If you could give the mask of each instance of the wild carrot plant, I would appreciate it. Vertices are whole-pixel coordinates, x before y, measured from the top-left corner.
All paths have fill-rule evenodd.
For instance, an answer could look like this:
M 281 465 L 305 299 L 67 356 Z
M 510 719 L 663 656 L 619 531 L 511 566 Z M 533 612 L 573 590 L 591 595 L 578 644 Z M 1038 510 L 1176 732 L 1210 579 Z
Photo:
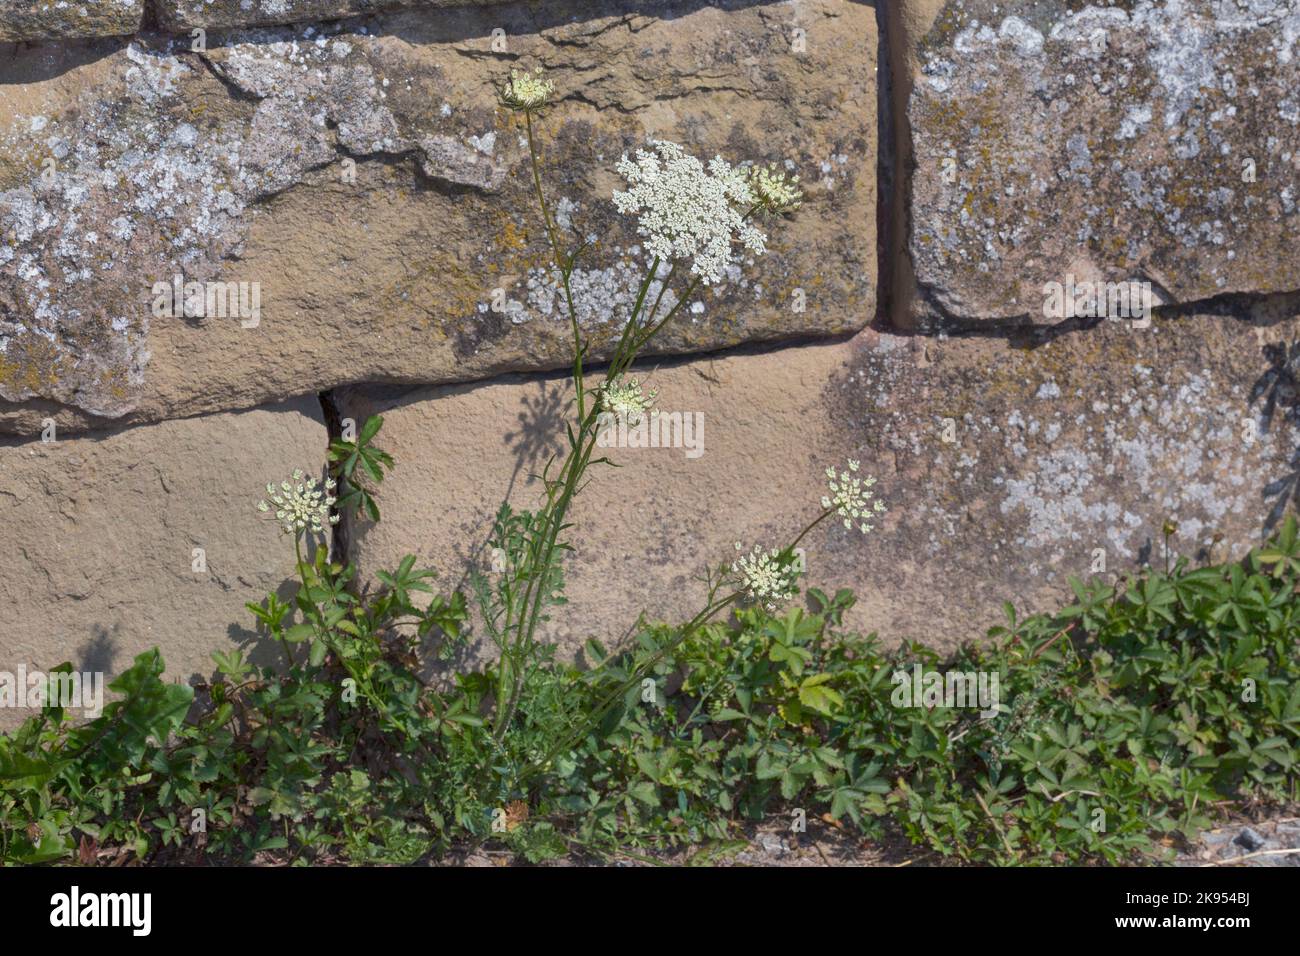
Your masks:
M 484 620 L 500 651 L 493 735 L 499 745 L 509 732 L 530 676 L 546 658 L 539 654 L 538 627 L 563 600 L 562 558 L 572 545 L 566 540 L 570 510 L 592 467 L 609 461 L 596 455 L 600 430 L 618 417 L 634 425 L 649 411 L 654 398 L 629 373 L 637 358 L 701 287 L 718 283 L 737 262 L 737 249 L 755 256 L 763 254 L 768 239 L 756 223 L 792 213 L 803 203 L 798 181 L 775 165 L 734 167 L 719 156 L 703 163 L 672 142 L 654 141 L 616 164 L 627 186 L 611 198 L 618 212 L 635 218 L 637 232 L 650 259 L 628 316 L 613 316 L 623 323 L 599 385 L 589 388 L 586 363 L 592 346 L 584 337 L 570 279 L 586 247 L 565 248 L 546 191 L 538 146 L 539 128 L 554 89 L 540 74 L 514 73 L 501 93 L 501 104 L 520 113 L 525 127 L 533 191 L 572 332 L 573 419 L 566 424 L 567 450 L 559 464 L 549 460 L 542 474 L 544 503 L 534 512 L 515 514 L 507 506 L 498 514 L 493 545 L 506 555 L 505 570 L 493 584 L 479 576 L 475 582 Z M 856 477 L 858 462 L 851 462 L 840 483 L 834 472 L 822 514 L 787 547 L 753 552 L 711 578 L 706 605 L 661 652 L 667 653 L 722 610 L 745 598 L 773 605 L 792 596 L 797 569 L 794 550 L 810 529 L 834 512 L 867 532 L 868 518 L 884 509 L 869 491 L 873 479 Z M 608 704 L 582 716 L 538 759 L 519 770 L 517 784 L 538 773 L 604 716 L 606 709 L 642 678 L 639 669 L 609 694 Z

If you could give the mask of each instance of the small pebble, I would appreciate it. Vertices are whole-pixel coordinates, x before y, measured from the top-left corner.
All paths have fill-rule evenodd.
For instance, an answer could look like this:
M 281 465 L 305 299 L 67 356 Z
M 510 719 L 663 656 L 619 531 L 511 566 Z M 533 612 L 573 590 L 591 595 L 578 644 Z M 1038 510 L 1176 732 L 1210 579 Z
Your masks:
M 1234 842 L 1252 852 L 1264 847 L 1266 840 L 1250 827 L 1244 827 L 1234 841 Z
M 787 848 L 783 840 L 771 834 L 761 834 L 758 841 L 764 850 L 770 854 L 783 855 L 787 852 Z

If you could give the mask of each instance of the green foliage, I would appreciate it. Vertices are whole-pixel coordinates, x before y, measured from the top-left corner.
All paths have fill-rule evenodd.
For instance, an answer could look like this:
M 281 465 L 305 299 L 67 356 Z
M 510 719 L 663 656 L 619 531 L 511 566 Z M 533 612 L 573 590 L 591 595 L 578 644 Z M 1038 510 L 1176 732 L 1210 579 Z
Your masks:
M 533 863 L 580 848 L 604 853 L 696 845 L 703 861 L 733 845 L 747 822 L 786 818 L 796 808 L 876 838 L 890 827 L 942 855 L 974 863 L 1127 862 L 1167 853 L 1168 837 L 1191 836 L 1225 799 L 1295 800 L 1300 752 L 1300 601 L 1300 540 L 1292 517 L 1274 540 L 1239 563 L 1193 570 L 1185 564 L 1120 585 L 1073 582 L 1076 601 L 1055 614 L 1019 618 L 1011 606 L 987 643 L 944 659 L 921 643 L 886 651 L 875 636 L 844 632 L 842 619 L 854 596 L 808 590 L 808 609 L 737 608 L 729 619 L 674 627 L 641 624 L 632 650 L 617 655 L 590 641 L 583 669 L 559 661 L 545 642 L 433 685 L 426 666 L 461 647 L 467 612 L 462 595 L 434 596 L 427 572 L 407 556 L 369 593 L 355 590 L 354 569 L 331 562 L 322 547 L 300 562 L 296 593 L 248 606 L 267 642 L 286 651 L 283 668 L 256 667 L 238 650 L 214 654 L 214 679 L 195 688 L 165 681 L 159 652 L 144 653 L 109 686 L 117 698 L 97 719 L 79 725 L 51 706 L 0 742 L 0 861 L 23 864 L 103 859 L 407 863 L 466 842 L 495 841 Z M 927 672 L 998 675 L 997 709 L 897 704 L 895 674 L 910 680 L 915 665 Z M 525 560 L 540 528 L 534 515 L 502 509 L 494 537 L 507 562 Z M 543 606 L 563 604 L 562 576 L 538 579 Z M 492 721 L 503 687 L 515 688 L 510 719 Z M 493 609 L 491 585 L 480 583 L 485 609 Z
M 384 469 L 391 469 L 393 462 L 391 456 L 370 444 L 382 427 L 382 416 L 373 416 L 364 423 L 355 441 L 337 440 L 331 443 L 327 455 L 333 476 L 340 484 L 337 506 L 340 511 L 352 509 L 358 514 L 365 514 L 373 521 L 380 521 L 380 512 L 373 495 L 373 487 L 383 482 Z
M 430 851 L 444 834 L 443 820 L 425 804 L 426 787 L 413 768 L 429 769 L 442 749 L 439 739 L 483 722 L 459 697 L 448 700 L 427 690 L 421 656 L 446 657 L 462 644 L 466 607 L 462 595 L 432 596 L 431 571 L 418 569 L 409 555 L 393 571 L 379 573 L 380 588 L 362 595 L 353 588 L 354 569 L 331 562 L 322 546 L 307 560 L 296 538 L 300 585 L 286 600 L 274 593 L 248 607 L 269 646 L 281 645 L 286 660 L 280 670 L 252 665 L 241 650 L 215 653 L 217 672 L 211 682 L 194 687 L 163 681 L 163 661 L 157 650 L 143 654 L 108 686 L 118 698 L 97 719 L 75 726 L 59 709 L 47 708 L 10 737 L 0 737 L 0 861 L 24 863 L 115 855 L 249 860 L 263 853 L 303 861 L 342 855 L 357 861 L 408 862 Z M 392 463 L 388 456 L 369 445 L 381 423 L 371 418 L 352 447 L 357 462 Z
M 655 692 L 629 694 L 613 719 L 557 764 L 545 787 L 551 812 L 565 814 L 584 842 L 653 845 L 734 837 L 737 821 L 766 819 L 797 806 L 878 837 L 887 824 L 943 855 L 976 862 L 1020 863 L 1098 860 L 1115 863 L 1165 855 L 1169 836 L 1189 838 L 1207 824 L 1216 804 L 1236 798 L 1295 800 L 1300 740 L 1300 668 L 1295 652 L 1300 620 L 1295 559 L 1300 554 L 1293 517 L 1276 540 L 1241 563 L 1192 571 L 1185 563 L 1120 587 L 1074 582 L 1077 602 L 1055 614 L 1019 619 L 1008 605 L 1006 626 L 992 630 L 988 646 L 967 648 L 945 661 L 918 643 L 886 654 L 875 637 L 841 633 L 838 625 L 853 596 L 809 591 L 814 612 L 741 610 L 730 624 L 710 624 L 654 666 Z M 948 706 L 896 706 L 894 674 L 908 678 L 918 663 L 925 671 L 999 675 L 1000 705 L 994 714 Z M 616 684 L 638 656 L 649 658 L 669 634 L 652 630 L 629 660 L 590 674 L 589 685 Z

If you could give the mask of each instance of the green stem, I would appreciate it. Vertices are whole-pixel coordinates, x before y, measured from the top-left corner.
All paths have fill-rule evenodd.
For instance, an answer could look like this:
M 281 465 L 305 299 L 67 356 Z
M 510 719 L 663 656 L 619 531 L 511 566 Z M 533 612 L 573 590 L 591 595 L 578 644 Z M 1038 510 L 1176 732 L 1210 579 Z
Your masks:
M 596 445 L 596 438 L 593 426 L 594 416 L 581 423 L 576 445 L 571 451 L 561 475 L 565 478 L 564 488 L 557 501 L 547 509 L 547 518 L 539 561 L 533 564 L 523 606 L 526 619 L 521 615 L 511 668 L 512 688 L 504 707 L 498 711 L 494 738 L 499 744 L 514 714 L 525 678 L 522 664 L 533 643 L 533 637 L 546 593 L 546 585 L 555 557 L 557 539 L 569 507 L 578 490 L 578 483 L 588 466 Z M 531 608 L 528 603 L 531 594 Z
M 525 112 L 525 122 L 535 194 L 541 210 L 556 269 L 560 274 L 569 314 L 574 341 L 574 377 L 580 419 L 585 415 L 585 395 L 582 363 L 583 349 L 579 324 L 571 290 L 570 277 L 572 260 L 565 264 L 550 212 L 545 200 L 541 182 L 540 164 L 536 149 L 531 112 Z
M 577 431 L 557 482 L 563 485 L 558 497 L 548 491 L 547 507 L 543 510 L 540 534 L 529 549 L 527 565 L 523 570 L 526 582 L 518 620 L 514 620 L 515 601 L 507 594 L 506 617 L 502 632 L 502 666 L 498 681 L 496 720 L 493 739 L 500 743 L 514 714 L 525 677 L 522 664 L 532 644 L 545 593 L 545 584 L 555 560 L 556 544 L 566 515 L 595 449 L 597 416 L 595 406 L 587 409 L 582 367 L 583 348 L 576 309 L 571 290 L 570 269 L 566 266 L 541 184 L 540 168 L 530 114 L 525 115 L 534 188 L 557 269 L 560 273 L 574 337 L 574 379 L 577 396 Z M 635 340 L 636 323 L 651 285 L 657 274 L 660 260 L 656 256 L 640 288 L 634 308 L 616 352 L 621 355 L 630 339 Z M 664 293 L 665 285 L 660 291 L 655 310 Z
M 519 675 L 523 652 L 532 632 L 524 630 L 523 613 L 529 606 L 538 577 L 547 578 L 552 557 L 549 546 L 540 550 L 534 542 L 529 548 L 525 565 L 520 571 L 527 581 L 520 609 L 520 621 L 514 622 L 515 602 L 511 587 L 505 587 L 505 618 L 501 632 L 502 665 L 498 676 L 496 725 L 493 738 L 499 742 L 513 713 L 513 701 L 520 683 Z M 542 186 L 531 113 L 524 113 L 534 191 L 541 212 L 548 241 L 556 268 L 560 275 L 574 339 L 574 359 L 573 374 L 580 422 L 586 419 L 586 401 L 582 363 L 583 347 L 570 281 L 570 269 L 566 267 Z M 548 503 L 543 512 L 542 541 L 549 541 L 552 537 L 552 518 L 555 502 L 548 487 Z M 560 476 L 568 486 L 567 477 L 575 449 L 571 448 Z M 511 680 L 507 683 L 507 669 Z
M 565 261 L 543 189 L 531 113 L 524 113 L 533 185 L 556 268 L 560 274 L 574 339 L 574 382 L 577 395 L 577 432 L 570 431 L 570 447 L 557 481 L 547 483 L 547 502 L 540 514 L 541 521 L 526 549 L 526 564 L 515 575 L 526 581 L 516 620 L 514 594 L 505 587 L 507 605 L 501 639 L 501 665 L 497 683 L 497 710 L 492 738 L 499 746 L 513 720 L 526 679 L 524 664 L 534 646 L 534 637 L 557 556 L 558 537 L 596 447 L 597 403 L 587 407 L 582 364 L 584 349 L 570 281 L 573 257 Z M 642 327 L 638 325 L 651 283 L 658 277 L 660 259 L 655 257 L 641 285 L 631 314 L 612 357 L 607 379 L 615 379 L 631 366 L 638 354 L 677 313 L 699 287 L 702 278 L 696 277 L 664 317 L 656 322 L 655 317 L 678 267 L 674 262 Z
M 675 304 L 657 324 L 647 329 L 645 333 L 633 342 L 630 355 L 627 363 L 629 366 L 634 358 L 667 323 L 680 311 L 683 306 L 692 296 L 701 283 L 701 279 L 697 276 L 689 285 Z
M 301 547 L 300 535 L 295 531 L 294 537 L 296 564 L 295 568 L 303 589 L 307 589 L 307 583 L 303 572 L 304 562 Z M 280 641 L 289 664 L 290 672 L 297 665 L 291 647 L 281 632 Z

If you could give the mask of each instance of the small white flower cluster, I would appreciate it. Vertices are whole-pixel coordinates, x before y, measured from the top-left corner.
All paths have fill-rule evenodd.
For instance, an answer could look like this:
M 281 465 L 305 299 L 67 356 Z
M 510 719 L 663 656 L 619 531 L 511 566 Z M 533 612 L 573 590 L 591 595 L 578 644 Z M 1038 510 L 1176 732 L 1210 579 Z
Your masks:
M 757 256 L 765 251 L 766 235 L 744 220 L 747 212 L 757 202 L 745 172 L 716 157 L 706 167 L 676 144 L 664 141 L 651 141 L 653 151 L 637 150 L 635 161 L 624 155 L 616 167 L 631 188 L 613 193 L 613 202 L 620 213 L 638 215 L 638 233 L 644 237 L 647 250 L 664 261 L 691 260 L 691 272 L 707 285 L 721 281 L 728 266 L 733 265 L 733 240 Z
M 833 509 L 843 520 L 844 527 L 851 529 L 856 521 L 861 532 L 865 534 L 873 530 L 874 526 L 868 523 L 867 519 L 886 512 L 885 506 L 870 489 L 876 484 L 876 478 L 869 476 L 860 478 L 856 476 L 860 466 L 858 461 L 849 459 L 847 469 L 838 473 L 834 467 L 827 467 L 826 472 L 830 494 L 821 499 L 822 508 Z
M 266 487 L 267 498 L 258 502 L 257 508 L 260 512 L 269 513 L 274 509 L 274 517 L 279 523 L 284 533 L 293 534 L 308 530 L 321 534 L 326 524 L 337 524 L 339 516 L 330 514 L 330 510 L 337 500 L 331 493 L 337 488 L 334 479 L 326 480 L 322 489 L 318 479 L 306 477 L 301 470 L 295 470 L 290 479 L 282 482 L 278 487 L 273 483 L 268 483 Z
M 600 404 L 603 411 L 625 419 L 631 427 L 639 424 L 643 415 L 651 409 L 657 391 L 652 389 L 646 392 L 636 378 L 625 379 L 621 376 L 602 383 Z
M 757 202 L 761 204 L 764 211 L 773 214 L 782 214 L 798 208 L 802 204 L 803 193 L 798 186 L 799 177 L 790 175 L 773 163 L 766 168 L 755 166 L 748 170 L 748 182 Z
M 535 111 L 546 105 L 554 91 L 554 84 L 545 78 L 540 68 L 533 74 L 512 70 L 510 79 L 505 88 L 501 93 L 501 100 L 509 108 L 525 112 Z
M 779 549 L 765 550 L 757 546 L 749 554 L 738 559 L 731 567 L 740 577 L 741 587 L 749 599 L 762 603 L 767 610 L 774 611 L 779 603 L 787 601 L 796 595 L 794 584 L 798 572 L 790 565 L 781 562 Z M 742 545 L 736 542 L 735 548 L 741 551 Z

